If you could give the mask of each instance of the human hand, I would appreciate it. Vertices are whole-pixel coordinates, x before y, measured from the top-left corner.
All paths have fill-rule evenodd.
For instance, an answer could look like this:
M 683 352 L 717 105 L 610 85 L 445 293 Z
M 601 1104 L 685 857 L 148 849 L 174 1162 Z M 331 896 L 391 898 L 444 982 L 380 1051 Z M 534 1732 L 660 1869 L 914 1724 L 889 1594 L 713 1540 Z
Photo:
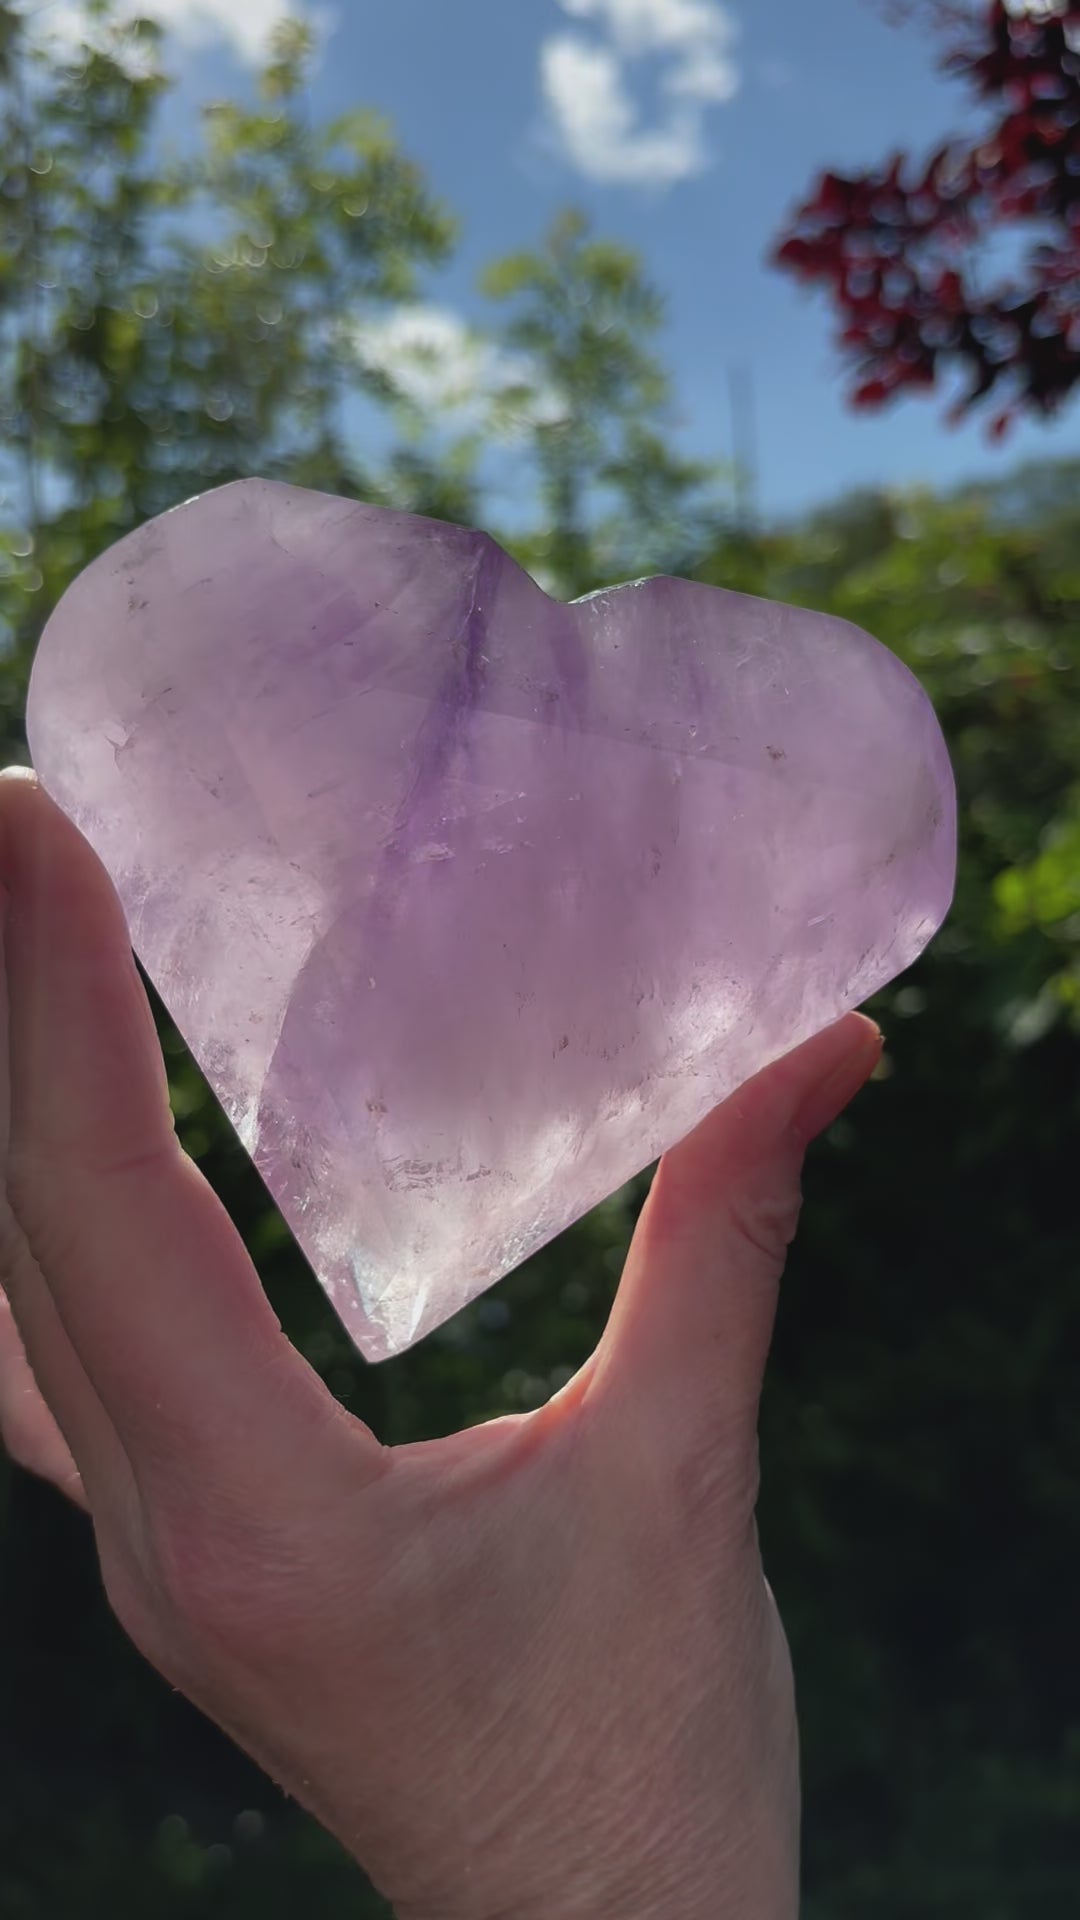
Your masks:
M 30 777 L 0 778 L 0 875 L 6 900 L 7 1060 L 0 1059 L 0 1140 L 7 1194 L 0 1210 L 0 1274 L 11 1310 L 0 1318 L 0 1424 L 13 1457 L 57 1483 L 90 1510 L 111 1605 L 142 1652 L 336 1834 L 408 1920 L 792 1920 L 798 1909 L 799 1799 L 796 1723 L 788 1648 L 761 1567 L 755 1527 L 758 1403 L 786 1249 L 796 1227 L 802 1154 L 868 1078 L 880 1054 L 877 1029 L 853 1014 L 756 1078 L 664 1160 L 643 1211 L 608 1327 L 592 1360 L 548 1406 L 437 1441 L 387 1450 L 339 1404 L 284 1337 L 229 1217 L 175 1139 L 160 1051 L 114 890 L 91 849 Z

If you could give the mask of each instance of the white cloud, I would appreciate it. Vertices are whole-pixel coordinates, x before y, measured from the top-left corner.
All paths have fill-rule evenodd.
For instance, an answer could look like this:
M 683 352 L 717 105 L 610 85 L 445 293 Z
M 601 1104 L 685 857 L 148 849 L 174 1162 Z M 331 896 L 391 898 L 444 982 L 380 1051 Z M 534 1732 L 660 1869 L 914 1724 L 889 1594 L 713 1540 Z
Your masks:
M 484 431 L 508 440 L 531 425 L 556 423 L 565 418 L 565 408 L 555 391 L 542 380 L 527 355 L 508 351 L 485 339 L 450 310 L 428 305 L 408 305 L 352 328 L 352 340 L 362 364 L 388 378 L 404 398 L 435 424 L 461 433 Z
M 594 36 L 566 31 L 550 36 L 541 47 L 541 81 L 549 114 L 565 156 L 587 177 L 606 183 L 667 187 L 704 170 L 710 162 L 704 134 L 708 110 L 733 99 L 741 81 L 735 55 L 738 28 L 722 0 L 557 0 L 564 13 L 595 28 Z M 661 62 L 660 89 L 667 107 L 656 124 L 645 124 L 629 86 L 628 71 L 633 63 L 650 59 Z
M 591 20 L 605 27 L 620 52 L 631 58 L 658 52 L 674 52 L 689 61 L 726 59 L 731 53 L 737 36 L 734 21 L 719 0 L 560 0 L 563 11 L 576 18 Z
M 279 23 L 304 11 L 289 0 L 144 0 L 144 4 L 133 0 L 128 12 L 152 17 L 172 33 L 180 43 L 193 48 L 227 41 L 246 62 L 255 63 L 264 55 L 271 32 Z M 87 9 L 76 0 L 34 0 L 26 9 L 48 34 L 64 40 L 81 40 L 87 31 Z
M 542 49 L 543 88 L 567 157 L 588 177 L 608 184 L 669 186 L 699 171 L 705 163 L 699 114 L 686 109 L 673 113 L 665 126 L 651 130 L 641 128 L 633 101 L 625 86 L 619 61 L 608 47 L 594 46 L 572 35 L 553 37 Z

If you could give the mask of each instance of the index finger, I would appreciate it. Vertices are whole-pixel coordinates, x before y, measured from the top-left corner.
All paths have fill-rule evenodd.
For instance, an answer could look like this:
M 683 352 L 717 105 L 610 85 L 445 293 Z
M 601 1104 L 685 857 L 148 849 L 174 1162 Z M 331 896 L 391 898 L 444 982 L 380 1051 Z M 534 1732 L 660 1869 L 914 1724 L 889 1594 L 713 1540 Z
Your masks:
M 0 874 L 9 892 L 6 945 L 10 1022 L 9 1195 L 72 1347 L 139 1475 L 163 1464 L 228 1480 L 264 1483 L 276 1459 L 295 1465 L 299 1429 L 322 1428 L 342 1411 L 284 1335 L 226 1210 L 177 1142 L 153 1020 L 131 953 L 123 912 L 109 877 L 91 847 L 31 777 L 0 777 Z M 382 1452 L 372 1436 L 356 1425 L 375 1462 Z

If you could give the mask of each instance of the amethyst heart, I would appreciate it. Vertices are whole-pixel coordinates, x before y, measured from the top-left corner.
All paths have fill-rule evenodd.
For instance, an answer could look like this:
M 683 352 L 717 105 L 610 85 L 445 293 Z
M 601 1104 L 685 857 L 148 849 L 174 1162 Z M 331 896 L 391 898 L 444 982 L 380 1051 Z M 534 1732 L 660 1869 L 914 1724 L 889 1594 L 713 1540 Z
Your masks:
M 565 605 L 553 601 L 486 535 L 276 484 L 251 480 L 215 491 L 151 522 L 91 565 L 66 595 L 43 635 L 31 682 L 27 729 L 41 780 L 95 846 L 119 889 L 136 949 L 347 1327 L 371 1360 L 402 1352 L 674 1144 L 751 1074 L 878 990 L 916 958 L 946 916 L 954 883 L 957 808 L 947 752 L 928 698 L 898 658 L 846 622 L 682 581 L 656 578 Z

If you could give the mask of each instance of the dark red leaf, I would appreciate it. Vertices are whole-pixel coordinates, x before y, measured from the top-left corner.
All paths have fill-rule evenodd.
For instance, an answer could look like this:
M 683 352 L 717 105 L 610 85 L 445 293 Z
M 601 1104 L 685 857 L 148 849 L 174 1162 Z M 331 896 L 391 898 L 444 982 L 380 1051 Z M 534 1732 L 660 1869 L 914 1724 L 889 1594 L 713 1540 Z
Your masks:
M 918 165 L 901 153 L 859 176 L 825 171 L 775 251 L 776 263 L 829 293 L 840 323 L 840 345 L 856 376 L 852 399 L 861 408 L 880 406 L 907 390 L 929 387 L 949 368 L 968 375 L 961 416 L 1007 386 L 1014 397 L 993 422 L 1010 421 L 1019 405 L 1042 416 L 1057 411 L 1080 385 L 1078 346 L 1080 291 L 1080 5 L 1063 5 L 1047 18 L 1014 14 L 1003 0 L 984 0 L 976 15 L 942 7 L 950 29 L 943 65 L 995 111 L 996 121 L 976 142 L 946 141 Z M 986 294 L 976 291 L 982 245 L 1000 226 L 1035 222 L 1039 230 L 1019 280 Z

